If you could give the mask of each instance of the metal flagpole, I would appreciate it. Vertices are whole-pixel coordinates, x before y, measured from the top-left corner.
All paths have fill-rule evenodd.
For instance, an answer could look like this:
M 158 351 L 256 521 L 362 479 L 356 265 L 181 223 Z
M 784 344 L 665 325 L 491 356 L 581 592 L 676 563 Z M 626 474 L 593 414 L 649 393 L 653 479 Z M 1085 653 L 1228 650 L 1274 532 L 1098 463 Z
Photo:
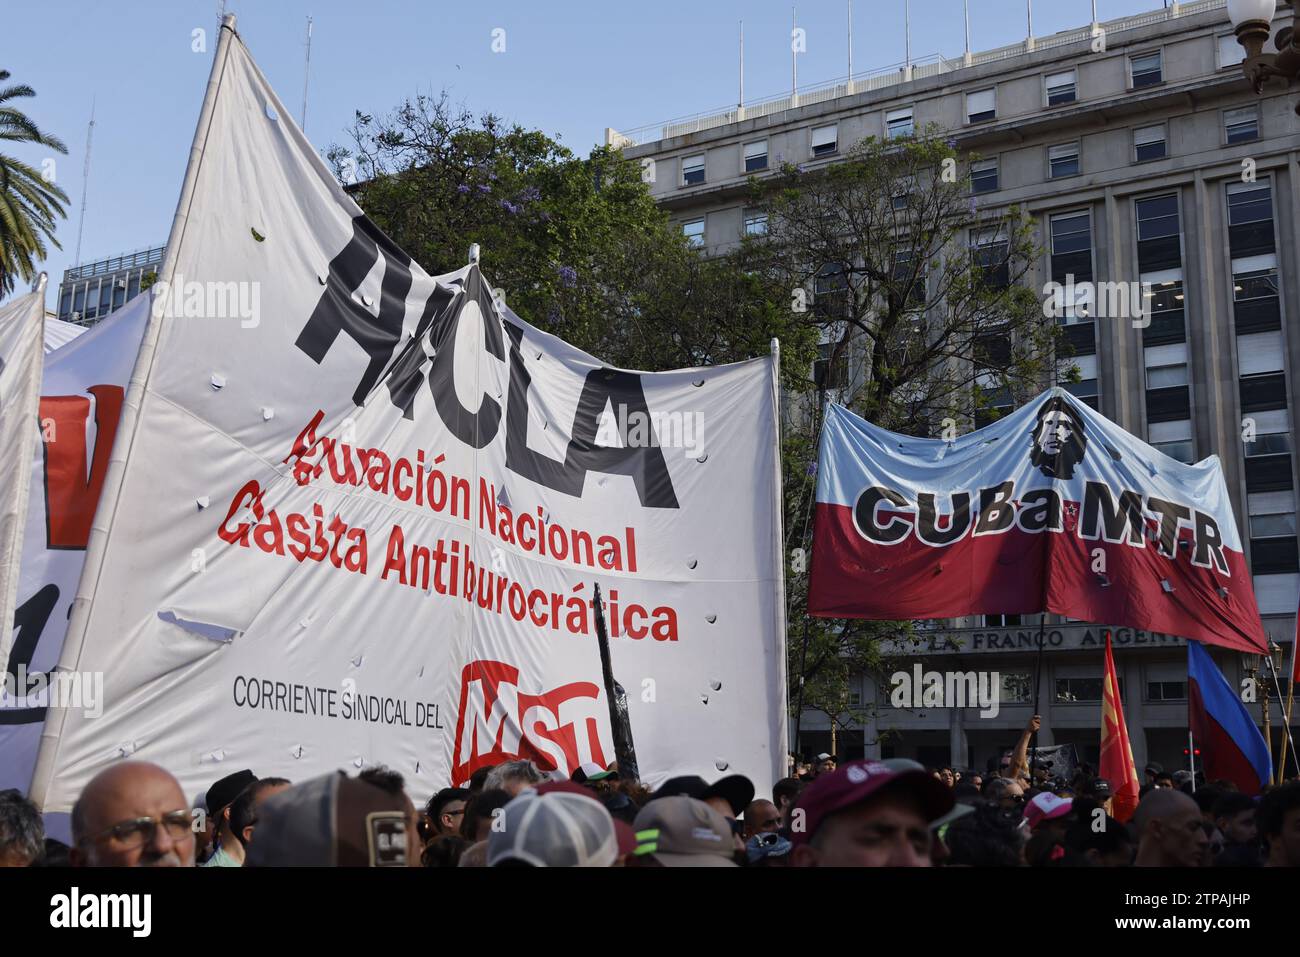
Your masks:
M 1193 791 L 1196 787 L 1195 780 L 1196 767 L 1195 769 L 1195 758 L 1194 739 L 1191 728 L 1190 707 L 1190 698 L 1189 701 L 1189 721 L 1188 744 L 1188 752 Z
M 127 462 L 136 436 L 147 382 L 152 371 L 164 310 L 156 299 L 141 342 L 120 414 L 118 433 L 106 470 L 97 512 L 89 535 L 82 575 L 70 611 L 67 633 L 59 661 L 60 670 L 78 671 L 88 626 L 91 605 L 103 570 L 107 541 L 111 538 Z M 223 19 L 220 35 L 191 147 L 185 175 L 155 288 L 156 292 L 168 296 L 187 222 L 217 97 L 235 33 L 235 14 L 227 14 Z M 50 706 L 42 734 L 29 797 L 43 810 L 54 769 L 58 746 L 68 710 Z
M 1295 752 L 1295 744 L 1292 738 L 1289 720 L 1289 713 L 1284 709 L 1282 714 L 1283 720 L 1283 748 L 1289 740 L 1291 752 Z M 1278 689 L 1279 703 L 1281 705 L 1281 695 L 1276 668 L 1271 651 L 1266 655 L 1274 686 Z M 1284 759 L 1279 765 L 1276 774 L 1276 783 L 1281 784 L 1284 779 Z M 1269 746 L 1271 755 L 1271 736 L 1270 734 Z M 1266 701 L 1268 697 L 1268 692 L 1266 688 Z
M 971 52 L 970 41 L 970 28 L 969 5 L 969 0 L 964 0 L 964 15 L 965 37 L 965 52 L 968 57 Z
M 739 23 L 739 83 L 738 110 L 743 109 L 744 101 L 744 44 L 743 19 Z
M 791 45 L 792 53 L 792 101 L 797 98 L 797 37 L 796 33 L 797 29 L 797 7 L 792 7 L 792 41 Z
M 1044 647 L 1045 611 L 1040 616 L 1040 626 L 1037 638 L 1037 652 L 1033 715 L 1039 715 L 1040 693 Z M 1033 730 L 1031 740 L 1031 755 L 1029 765 L 1029 775 L 1031 787 L 1034 783 L 1033 771 L 1037 758 L 1037 750 L 1038 730 Z
M 1281 759 L 1279 763 L 1283 773 L 1285 769 L 1288 746 L 1290 735 L 1291 720 L 1293 713 L 1295 682 L 1297 671 L 1297 650 L 1300 650 L 1300 640 L 1293 639 L 1293 647 L 1292 664 L 1289 675 L 1287 700 L 1284 710 L 1284 719 L 1288 734 L 1284 739 Z M 1297 767 L 1298 774 L 1300 772 L 1300 757 L 1292 743 L 1290 750 Z M 1300 638 L 1300 628 L 1297 628 L 1298 636 Z
M 907 78 L 910 79 L 912 68 L 912 63 L 910 33 L 910 0 L 905 0 L 905 35 L 906 57 L 906 68 Z
M 853 37 L 852 14 L 852 0 L 847 0 L 847 38 L 848 78 L 851 83 L 853 73 Z

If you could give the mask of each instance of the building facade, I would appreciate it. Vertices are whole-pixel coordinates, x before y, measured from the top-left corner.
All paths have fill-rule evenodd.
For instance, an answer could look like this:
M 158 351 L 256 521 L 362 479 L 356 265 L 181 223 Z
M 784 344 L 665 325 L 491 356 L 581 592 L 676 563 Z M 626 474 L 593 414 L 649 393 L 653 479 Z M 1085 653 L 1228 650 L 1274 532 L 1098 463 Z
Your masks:
M 75 266 L 65 270 L 59 289 L 57 319 L 85 326 L 90 326 L 105 318 L 137 295 L 145 277 L 156 273 L 161 264 L 165 247 L 159 246 L 87 264 Z
M 973 201 L 992 210 L 1019 205 L 1036 219 L 1043 254 L 1030 275 L 1045 297 L 1054 282 L 1078 380 L 1065 387 L 1133 434 L 1185 462 L 1220 457 L 1250 565 L 1265 628 L 1289 666 L 1300 586 L 1296 517 L 1296 371 L 1300 366 L 1300 263 L 1300 121 L 1293 110 L 1300 95 L 1278 84 L 1255 96 L 1241 74 L 1242 49 L 1233 35 L 1223 0 L 1200 0 L 982 53 L 855 77 L 774 101 L 606 138 L 647 169 L 652 193 L 695 243 L 717 254 L 766 225 L 745 204 L 748 177 L 769 175 L 786 162 L 812 169 L 839 161 L 859 139 L 901 136 L 934 125 L 978 160 L 969 166 Z M 931 669 L 997 671 L 1003 688 L 998 716 L 981 718 L 977 709 L 895 709 L 888 699 L 888 676 L 860 675 L 859 708 L 832 725 L 824 715 L 805 714 L 799 723 L 803 751 L 836 750 L 843 756 L 910 756 L 929 763 L 983 768 L 987 758 L 1012 745 L 1030 716 L 1040 620 L 993 616 L 931 624 L 918 648 L 898 648 Z M 1188 759 L 1186 653 L 1183 639 L 1114 627 L 1115 656 L 1136 760 L 1185 768 Z M 1075 743 L 1080 759 L 1096 762 L 1099 743 L 1103 624 L 1073 622 L 1049 615 L 1042 624 L 1046 642 L 1039 703 L 1042 744 Z M 1144 290 L 1149 323 L 1117 319 L 1102 300 L 1113 282 Z M 1257 662 L 1212 648 L 1229 681 L 1242 681 Z M 1279 704 L 1271 710 L 1275 751 L 1280 745 Z

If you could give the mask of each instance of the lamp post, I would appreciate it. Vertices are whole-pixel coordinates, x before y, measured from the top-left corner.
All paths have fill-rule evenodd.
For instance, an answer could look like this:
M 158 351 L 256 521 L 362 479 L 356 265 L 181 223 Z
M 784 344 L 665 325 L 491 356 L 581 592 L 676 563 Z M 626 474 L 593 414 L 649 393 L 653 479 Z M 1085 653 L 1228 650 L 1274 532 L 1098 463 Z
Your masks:
M 1279 52 L 1275 54 L 1265 54 L 1262 49 L 1269 38 L 1278 4 L 1276 0 L 1227 0 L 1227 10 L 1239 43 L 1245 48 L 1247 56 L 1242 65 L 1243 72 L 1257 94 L 1261 93 L 1264 83 L 1272 78 L 1279 77 L 1290 82 L 1300 77 L 1300 39 L 1291 26 L 1280 28 L 1274 37 L 1274 44 Z

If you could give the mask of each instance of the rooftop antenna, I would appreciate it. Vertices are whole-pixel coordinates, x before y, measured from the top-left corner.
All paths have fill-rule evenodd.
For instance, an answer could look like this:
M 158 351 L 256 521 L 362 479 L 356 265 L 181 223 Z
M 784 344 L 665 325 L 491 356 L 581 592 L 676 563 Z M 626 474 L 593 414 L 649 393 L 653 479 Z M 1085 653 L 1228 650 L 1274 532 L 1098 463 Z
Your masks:
M 305 56 L 303 96 L 300 128 L 306 133 L 306 123 L 311 47 L 313 19 L 309 15 L 307 22 L 306 51 Z
M 905 79 L 910 80 L 912 76 L 912 62 L 911 45 L 910 22 L 910 0 L 905 0 L 905 40 L 906 56 Z
M 743 110 L 744 100 L 744 43 L 743 20 L 739 21 L 739 87 L 738 110 Z
M 797 7 L 792 7 L 792 42 L 791 46 L 792 52 L 792 100 L 797 101 L 797 52 L 798 44 L 793 41 L 797 35 Z
M 91 164 L 91 151 L 95 118 L 95 100 L 92 96 L 92 113 L 89 121 L 83 170 L 83 193 L 81 202 L 77 240 L 74 257 L 74 265 L 80 265 L 83 233 L 86 213 L 88 186 Z
M 853 74 L 853 46 L 852 5 L 852 0 L 847 0 L 847 53 L 848 77 L 851 82 Z

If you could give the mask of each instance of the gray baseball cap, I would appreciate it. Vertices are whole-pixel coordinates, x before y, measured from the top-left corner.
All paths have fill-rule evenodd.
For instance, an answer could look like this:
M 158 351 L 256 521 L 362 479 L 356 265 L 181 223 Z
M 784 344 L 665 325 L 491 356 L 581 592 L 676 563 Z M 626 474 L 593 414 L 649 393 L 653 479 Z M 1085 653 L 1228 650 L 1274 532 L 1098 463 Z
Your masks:
M 488 838 L 487 865 L 494 868 L 505 861 L 539 867 L 610 867 L 618 858 L 618 844 L 612 817 L 598 799 L 564 791 L 552 791 L 544 794 L 530 789 L 522 792 L 504 807 L 504 826 L 499 830 L 494 827 Z
M 670 796 L 651 800 L 638 814 L 634 823 L 638 845 L 636 855 L 652 855 L 659 864 L 671 867 L 735 867 L 733 835 L 727 820 L 718 812 L 702 801 L 684 796 Z

